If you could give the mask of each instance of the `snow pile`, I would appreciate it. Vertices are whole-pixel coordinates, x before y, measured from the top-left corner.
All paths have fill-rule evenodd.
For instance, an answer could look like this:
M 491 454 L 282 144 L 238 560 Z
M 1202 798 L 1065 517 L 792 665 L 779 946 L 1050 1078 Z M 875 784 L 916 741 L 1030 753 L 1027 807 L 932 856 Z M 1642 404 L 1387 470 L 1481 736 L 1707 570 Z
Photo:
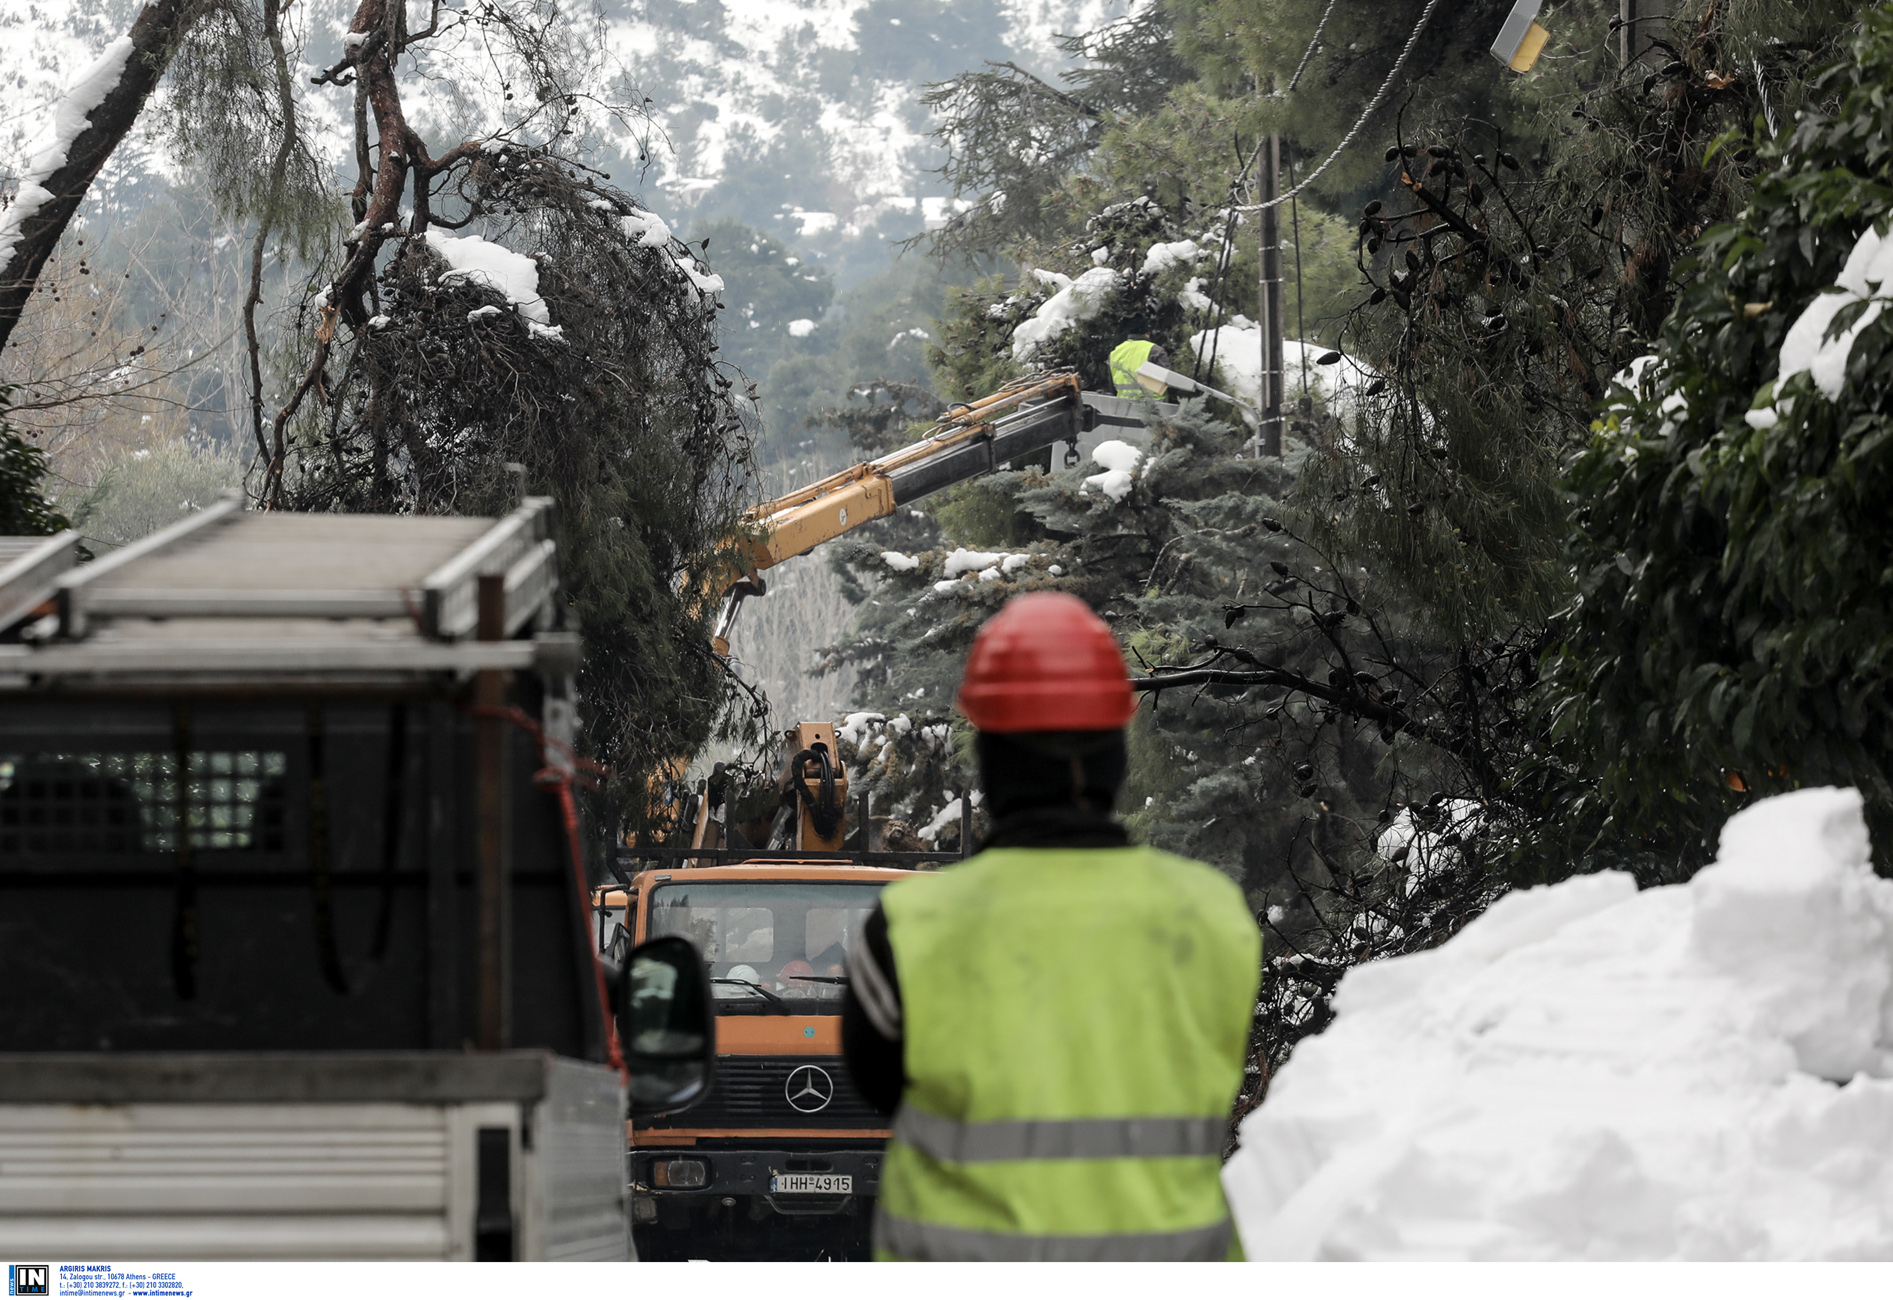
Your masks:
M 548 306 L 538 292 L 538 268 L 535 259 L 476 236 L 452 237 L 430 228 L 424 236 L 428 245 L 450 266 L 438 279 L 444 285 L 456 280 L 487 286 L 500 293 L 513 306 L 534 337 L 563 341 L 563 328 L 551 326 Z M 485 308 L 469 313 L 469 320 L 479 319 Z
M 846 715 L 841 725 L 837 727 L 837 737 L 858 748 L 873 730 L 873 724 L 887 721 L 885 715 L 877 712 L 862 711 Z
M 1857 337 L 1879 317 L 1887 300 L 1875 291 L 1893 277 L 1893 239 L 1884 238 L 1871 226 L 1860 236 L 1836 282 L 1836 290 L 1817 295 L 1790 328 L 1781 345 L 1777 386 L 1802 372 L 1809 372 L 1820 391 L 1832 402 L 1840 395 L 1851 350 Z M 1828 333 L 1840 311 L 1863 302 L 1868 304 L 1855 321 L 1829 340 Z
M 626 236 L 641 247 L 667 249 L 673 238 L 673 232 L 666 222 L 654 213 L 639 208 L 620 218 L 620 226 Z M 679 258 L 673 254 L 673 261 L 685 277 L 703 296 L 725 290 L 725 284 L 721 277 L 699 269 L 694 259 L 687 256 Z
M 653 212 L 636 210 L 620 219 L 621 227 L 627 237 L 644 247 L 659 248 L 667 247 L 672 238 L 672 233 L 667 223 Z
M 1088 494 L 1089 488 L 1098 488 L 1113 502 L 1121 502 L 1130 491 L 1135 471 L 1143 456 L 1142 450 L 1120 440 L 1112 439 L 1101 442 L 1092 452 L 1091 459 L 1105 468 L 1105 472 L 1084 478 L 1081 494 Z
M 950 826 L 955 826 L 959 823 L 961 815 L 961 798 L 955 797 L 947 802 L 937 814 L 925 825 L 918 829 L 916 833 L 919 838 L 930 842 L 937 841 L 938 836 Z
M 98 58 L 74 82 L 55 107 L 47 140 L 37 147 L 20 181 L 11 206 L 0 212 L 0 266 L 6 265 L 19 241 L 24 223 L 55 196 L 43 186 L 67 162 L 71 146 L 88 125 L 89 117 L 119 83 L 134 46 L 129 34 L 108 43 Z
M 697 290 L 703 296 L 724 291 L 726 286 L 723 278 L 699 267 L 692 258 L 685 257 L 674 259 L 678 268 Z
M 799 318 L 789 322 L 787 328 L 790 335 L 796 338 L 808 337 L 816 329 L 816 323 L 810 318 Z
M 1357 967 L 1340 984 L 1333 1026 L 1298 1046 L 1260 1109 L 1245 1121 L 1224 1181 L 1250 1258 L 1893 1258 L 1893 1057 L 1893 882 L 1872 875 L 1860 798 L 1854 790 L 1812 789 L 1759 802 L 1726 823 L 1717 860 L 1687 884 L 1638 892 L 1628 874 L 1608 872 L 1508 895 L 1441 949 Z
M 948 801 L 930 821 L 916 831 L 917 838 L 936 843 L 941 833 L 960 824 L 962 800 L 956 796 Z M 976 790 L 969 795 L 970 807 L 977 809 L 982 802 L 983 792 Z
M 888 550 L 880 552 L 880 558 L 891 569 L 897 572 L 910 572 L 918 568 L 921 561 L 916 557 L 898 551 Z
M 1283 345 L 1283 379 L 1286 398 L 1298 398 L 1305 382 L 1309 393 L 1321 396 L 1329 411 L 1343 419 L 1351 418 L 1357 407 L 1357 392 L 1377 377 L 1374 371 L 1349 356 L 1327 366 L 1315 365 L 1315 359 L 1330 350 L 1321 345 L 1285 338 Z M 1234 398 L 1258 407 L 1261 403 L 1262 333 L 1259 325 L 1239 315 L 1217 329 L 1195 333 L 1189 343 L 1197 356 L 1207 361 L 1212 355 Z
M 1007 558 L 1006 553 L 974 551 L 964 548 L 957 548 L 946 556 L 943 566 L 943 573 L 946 578 L 956 578 L 962 574 L 981 570 L 997 564 Z
M 855 746 L 869 765 L 881 755 L 874 748 L 894 736 L 905 735 L 912 731 L 914 724 L 911 718 L 904 713 L 895 715 L 891 718 L 880 712 L 861 711 L 847 714 L 837 728 L 837 737 Z
M 1094 267 L 1074 280 L 1057 273 L 1039 270 L 1034 273 L 1044 284 L 1056 286 L 1057 292 L 1037 309 L 1032 317 L 1020 323 L 1013 332 L 1011 350 L 1014 361 L 1026 361 L 1043 346 L 1077 324 L 1089 320 L 1098 314 L 1106 298 L 1120 283 L 1120 274 L 1108 267 Z
M 973 574 L 979 582 L 997 581 L 1018 572 L 1036 557 L 1028 553 L 988 552 L 957 548 L 946 556 L 943 562 L 943 579 L 932 584 L 934 592 L 943 594 L 961 590 L 964 575 Z M 883 553 L 882 559 L 902 572 L 917 566 L 917 560 L 910 564 L 897 564 L 888 557 L 900 553 Z M 902 561 L 913 557 L 901 556 Z
M 1428 876 L 1456 869 L 1463 856 L 1459 845 L 1485 828 L 1485 807 L 1472 799 L 1456 798 L 1421 808 L 1403 807 L 1376 837 L 1375 854 L 1393 865 L 1406 867 L 1405 893 L 1411 894 Z
M 1147 276 L 1158 275 L 1180 265 L 1191 265 L 1205 254 L 1193 240 L 1184 240 L 1171 243 L 1157 243 L 1148 250 L 1140 274 Z

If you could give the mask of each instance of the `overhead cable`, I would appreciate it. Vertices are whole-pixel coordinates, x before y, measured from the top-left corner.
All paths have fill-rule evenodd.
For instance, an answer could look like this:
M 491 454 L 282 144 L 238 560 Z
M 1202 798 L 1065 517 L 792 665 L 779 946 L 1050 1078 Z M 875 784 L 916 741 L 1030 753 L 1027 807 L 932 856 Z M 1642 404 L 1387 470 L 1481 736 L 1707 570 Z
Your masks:
M 1292 92 L 1296 87 L 1313 54 L 1319 45 L 1327 23 L 1339 0 L 1330 0 L 1319 22 L 1311 40 L 1294 73 L 1291 77 L 1283 93 Z
M 1428 0 L 1419 20 L 1396 61 L 1370 103 L 1340 143 L 1301 183 L 1266 203 L 1242 206 L 1238 210 L 1244 212 L 1259 212 L 1288 202 L 1318 179 L 1356 139 L 1374 113 L 1380 108 L 1416 46 L 1423 31 L 1439 4 L 1439 0 Z

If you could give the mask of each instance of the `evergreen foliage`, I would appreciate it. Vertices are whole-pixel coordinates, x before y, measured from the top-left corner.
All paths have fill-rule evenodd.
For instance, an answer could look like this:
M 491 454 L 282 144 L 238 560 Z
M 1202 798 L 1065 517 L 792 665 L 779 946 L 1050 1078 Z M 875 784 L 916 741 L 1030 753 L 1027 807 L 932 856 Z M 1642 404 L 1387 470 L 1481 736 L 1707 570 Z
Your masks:
M 12 389 L 0 386 L 0 536 L 40 536 L 56 534 L 71 525 L 46 494 L 47 459 L 43 450 L 20 435 L 4 418 Z
M 1242 456 L 1243 434 L 1193 404 L 1154 431 L 1147 458 L 1121 502 L 1085 481 L 1095 467 L 999 474 L 980 485 L 1021 522 L 1010 538 L 974 538 L 1006 551 L 973 558 L 941 546 L 920 554 L 910 570 L 888 562 L 880 542 L 854 544 L 844 554 L 869 604 L 839 656 L 857 667 L 869 703 L 890 718 L 906 711 L 918 725 L 957 724 L 948 710 L 966 649 L 980 623 L 1015 593 L 1047 587 L 1071 591 L 1093 604 L 1119 633 L 1136 671 L 1193 658 L 1187 691 L 1151 695 L 1133 729 L 1132 774 L 1124 805 L 1132 826 L 1156 843 L 1218 863 L 1260 896 L 1285 882 L 1283 865 L 1303 853 L 1337 871 L 1400 803 L 1423 799 L 1441 775 L 1437 752 L 1463 753 L 1468 766 L 1483 760 L 1455 736 L 1458 664 L 1440 660 L 1402 616 L 1374 608 L 1386 600 L 1359 571 L 1345 573 L 1299 537 L 1280 496 L 1312 449 L 1300 443 L 1286 467 Z M 869 785 L 923 822 L 943 790 L 869 771 Z
M 833 305 L 808 336 L 787 339 L 759 385 L 767 440 L 762 446 L 783 490 L 841 467 L 873 448 L 848 436 L 853 422 L 860 416 L 884 423 L 895 443 L 903 421 L 880 411 L 874 389 L 905 394 L 898 403 L 918 418 L 935 403 L 927 360 L 947 283 L 941 266 L 910 257 L 877 276 L 836 295 Z
M 1883 89 L 1893 70 L 1893 9 L 1867 13 L 1844 58 L 1808 81 L 1808 104 L 1788 134 L 1755 142 L 1739 128 L 1717 144 L 1717 154 L 1759 146 L 1766 169 L 1738 219 L 1709 233 L 1683 272 L 1680 299 L 1651 359 L 1624 375 L 1569 479 L 1579 507 L 1572 551 L 1581 587 L 1550 663 L 1549 706 L 1568 760 L 1595 778 L 1573 789 L 1556 813 L 1569 827 L 1642 845 L 1655 873 L 1685 873 L 1711 855 L 1713 827 L 1751 797 L 1826 783 L 1858 786 L 1866 796 L 1876 846 L 1893 841 L 1893 705 L 1885 681 L 1893 634 L 1886 521 L 1893 452 L 1893 332 L 1879 312 L 1885 285 L 1825 321 L 1817 304 L 1837 306 L 1836 281 L 1865 282 L 1843 274 L 1858 243 L 1869 247 L 1893 220 L 1893 119 Z M 1780 374 L 1784 343 L 1807 312 L 1809 339 L 1839 352 L 1826 389 L 1806 372 Z
M 979 199 L 969 210 L 952 215 L 940 230 L 915 239 L 937 254 L 984 254 L 1025 244 L 1053 242 L 1070 232 L 1073 218 L 1095 208 L 1098 191 L 1087 184 L 1092 158 L 1118 122 L 1161 110 L 1168 92 L 1190 80 L 1190 68 L 1172 49 L 1170 8 L 1160 0 L 1094 32 L 1060 39 L 1060 49 L 1081 61 L 1061 74 L 1069 89 L 1060 88 L 1012 62 L 994 63 L 928 87 L 921 101 L 941 118 L 933 133 L 947 152 L 940 173 L 955 194 Z M 1177 173 L 1164 193 L 1149 196 L 1174 203 L 1184 177 Z
M 1514 0 L 1473 0 L 1438 8 L 1427 18 L 1427 0 L 1392 0 L 1374 5 L 1330 4 L 1322 0 L 1188 0 L 1177 8 L 1175 46 L 1205 92 L 1247 102 L 1250 131 L 1283 131 L 1303 159 L 1320 159 L 1353 128 L 1417 29 L 1413 51 L 1379 110 L 1365 120 L 1358 144 L 1327 173 L 1317 192 L 1337 199 L 1367 187 L 1380 188 L 1395 180 L 1370 143 L 1393 135 L 1395 120 L 1474 121 L 1511 128 L 1517 110 L 1488 48 Z M 1615 0 L 1579 0 L 1559 6 L 1555 26 L 1562 31 L 1600 33 L 1617 8 Z
M 191 173 L 200 192 L 212 198 L 225 215 L 257 223 L 305 258 L 317 255 L 324 240 L 333 237 L 344 208 L 335 193 L 332 160 L 298 128 L 293 97 L 285 104 L 276 59 L 280 52 L 284 68 L 307 57 L 299 26 L 282 24 L 280 0 L 201 0 L 192 7 L 193 18 L 177 42 L 165 82 L 166 92 L 153 108 L 151 128 L 162 136 L 180 165 Z
M 1305 487 L 1312 498 L 1343 502 L 1321 534 L 1420 602 L 1444 635 L 1477 639 L 1543 620 L 1569 596 L 1560 464 L 1582 439 L 1611 376 L 1642 350 L 1674 300 L 1671 266 L 1707 226 L 1730 218 L 1747 194 L 1757 124 L 1800 105 L 1797 75 L 1811 49 L 1842 30 L 1840 7 L 1814 5 L 1793 14 L 1732 14 L 1713 0 L 1676 16 L 1666 64 L 1619 67 L 1602 51 L 1535 88 L 1544 110 L 1539 146 L 1522 156 L 1505 134 L 1482 124 L 1440 123 L 1398 136 L 1385 152 L 1402 177 L 1398 197 L 1369 202 L 1360 219 L 1360 266 L 1372 290 L 1352 314 L 1341 343 L 1386 381 Z M 1770 30 L 1809 38 L 1793 45 L 1763 38 Z
M 819 264 L 808 264 L 790 254 L 782 241 L 733 220 L 721 219 L 693 228 L 691 238 L 726 286 L 720 297 L 725 309 L 720 317 L 721 360 L 755 381 L 766 378 L 777 361 L 800 350 L 789 326 L 796 321 L 819 322 L 836 298 L 831 274 Z

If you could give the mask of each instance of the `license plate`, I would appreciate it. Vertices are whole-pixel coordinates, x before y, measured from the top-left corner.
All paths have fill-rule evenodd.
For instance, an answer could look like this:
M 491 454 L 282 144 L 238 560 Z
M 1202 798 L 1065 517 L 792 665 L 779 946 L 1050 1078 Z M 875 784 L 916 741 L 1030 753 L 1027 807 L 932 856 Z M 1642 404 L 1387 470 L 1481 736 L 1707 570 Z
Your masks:
M 773 1193 L 807 1193 L 852 1194 L 852 1176 L 835 1174 L 781 1174 L 771 1176 L 769 1190 Z

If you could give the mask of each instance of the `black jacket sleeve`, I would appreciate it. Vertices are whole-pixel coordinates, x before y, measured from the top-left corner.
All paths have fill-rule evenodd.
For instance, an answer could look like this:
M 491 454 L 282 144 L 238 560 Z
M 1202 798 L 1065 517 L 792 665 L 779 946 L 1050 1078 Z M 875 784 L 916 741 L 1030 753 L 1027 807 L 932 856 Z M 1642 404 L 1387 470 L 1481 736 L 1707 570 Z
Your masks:
M 848 962 L 849 983 L 844 994 L 841 1025 L 844 1060 L 858 1093 L 881 1114 L 891 1115 L 897 1110 L 905 1087 L 899 984 L 884 911 L 877 905 L 850 947 Z

